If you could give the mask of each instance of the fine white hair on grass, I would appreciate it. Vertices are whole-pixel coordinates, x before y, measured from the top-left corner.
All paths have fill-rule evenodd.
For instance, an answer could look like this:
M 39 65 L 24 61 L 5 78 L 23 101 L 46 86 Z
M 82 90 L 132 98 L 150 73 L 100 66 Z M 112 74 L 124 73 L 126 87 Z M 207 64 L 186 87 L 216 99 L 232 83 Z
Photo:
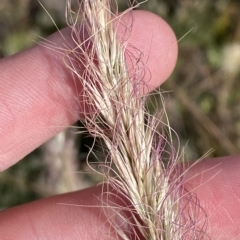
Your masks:
M 105 161 L 99 163 L 99 173 L 103 175 L 108 190 L 104 194 L 109 194 L 109 201 L 104 203 L 114 210 L 115 215 L 124 223 L 128 223 L 129 231 L 123 230 L 116 223 L 112 217 L 108 219 L 119 239 L 173 240 L 186 239 L 193 240 L 208 239 L 206 233 L 206 216 L 204 211 L 200 206 L 197 196 L 183 188 L 183 180 L 185 171 L 181 171 L 180 165 L 182 154 L 179 147 L 179 140 L 176 133 L 171 128 L 167 118 L 163 96 L 159 92 L 162 105 L 162 109 L 154 115 L 150 114 L 146 106 L 146 97 L 143 93 L 143 89 L 147 87 L 143 82 L 144 70 L 144 64 L 141 60 L 141 53 L 129 45 L 127 39 L 128 28 L 122 20 L 122 16 L 128 12 L 130 17 L 133 6 L 123 13 L 119 15 L 116 0 L 85 0 L 79 1 L 79 8 L 77 12 L 73 12 L 71 8 L 71 0 L 67 0 L 66 11 L 67 22 L 72 30 L 72 38 L 76 47 L 68 50 L 66 63 L 76 80 L 80 82 L 83 88 L 83 95 L 85 104 L 83 108 L 86 112 L 84 123 L 89 133 L 97 139 L 102 139 L 107 152 Z M 111 202 L 111 194 L 122 197 L 127 203 L 125 207 Z M 118 37 L 116 30 L 120 26 L 126 28 L 125 35 Z M 130 67 L 126 65 L 126 59 L 131 63 Z M 177 147 L 174 147 L 173 142 L 177 142 Z M 128 212 L 123 215 L 123 210 Z M 138 6 L 136 2 L 134 7 Z

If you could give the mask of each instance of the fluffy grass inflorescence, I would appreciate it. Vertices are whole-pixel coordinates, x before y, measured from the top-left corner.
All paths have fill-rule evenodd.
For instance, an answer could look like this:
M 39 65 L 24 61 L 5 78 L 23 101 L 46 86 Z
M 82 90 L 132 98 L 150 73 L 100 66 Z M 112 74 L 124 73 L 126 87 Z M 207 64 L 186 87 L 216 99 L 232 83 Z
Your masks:
M 205 235 L 204 229 L 206 223 L 201 213 L 197 197 L 183 188 L 183 174 L 179 167 L 180 157 L 179 147 L 173 147 L 173 135 L 177 136 L 169 125 L 167 120 L 165 124 L 162 119 L 167 119 L 162 94 L 161 96 L 163 109 L 155 115 L 149 114 L 146 105 L 146 97 L 141 90 L 147 87 L 143 84 L 144 65 L 141 61 L 140 54 L 132 53 L 126 38 L 127 28 L 121 18 L 126 12 L 120 15 L 117 11 L 117 2 L 108 0 L 84 0 L 79 3 L 79 12 L 75 13 L 71 10 L 71 0 L 67 0 L 67 20 L 72 29 L 72 38 L 77 46 L 68 53 L 69 62 L 68 67 L 75 77 L 83 85 L 83 94 L 86 105 L 85 125 L 90 134 L 98 139 L 102 139 L 107 150 L 105 161 L 99 163 L 99 171 L 104 177 L 110 192 L 117 192 L 131 204 L 125 207 L 132 217 L 122 214 L 122 206 L 114 205 L 115 213 L 131 227 L 136 239 L 158 240 L 203 239 Z M 130 239 L 129 234 L 121 230 L 110 218 L 110 223 L 116 231 L 120 239 Z M 125 35 L 120 39 L 115 30 L 120 26 L 126 28 Z M 131 63 L 131 67 L 127 67 L 126 60 Z

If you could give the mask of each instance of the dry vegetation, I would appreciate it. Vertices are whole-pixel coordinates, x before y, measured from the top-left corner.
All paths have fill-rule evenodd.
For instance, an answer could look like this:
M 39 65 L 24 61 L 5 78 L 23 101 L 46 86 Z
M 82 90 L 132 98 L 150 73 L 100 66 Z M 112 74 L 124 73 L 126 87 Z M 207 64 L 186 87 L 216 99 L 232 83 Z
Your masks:
M 179 135 L 182 146 L 185 146 L 186 160 L 194 160 L 206 153 L 210 148 L 215 149 L 210 156 L 214 157 L 237 153 L 240 149 L 240 80 L 240 5 L 238 1 L 220 0 L 213 1 L 201 0 L 182 0 L 166 1 L 150 0 L 140 8 L 148 9 L 163 17 L 173 28 L 179 40 L 179 59 L 176 69 L 168 82 L 161 87 L 168 92 L 165 96 L 167 100 L 167 109 L 171 125 Z M 71 134 L 71 131 L 65 131 L 27 157 L 21 162 L 4 172 L 0 174 L 0 208 L 4 208 L 53 194 L 85 187 L 95 183 L 100 180 L 91 174 L 77 175 L 72 172 L 87 170 L 85 162 L 87 151 L 85 144 L 91 145 L 91 139 Z M 2 0 L 0 4 L 0 56 L 5 57 L 33 45 L 39 36 L 45 37 L 57 30 L 37 1 L 15 0 L 16 1 Z M 41 0 L 60 28 L 65 26 L 64 12 L 65 0 Z M 124 9 L 126 6 L 123 1 L 119 1 L 120 8 Z M 48 161 L 49 157 L 53 161 Z

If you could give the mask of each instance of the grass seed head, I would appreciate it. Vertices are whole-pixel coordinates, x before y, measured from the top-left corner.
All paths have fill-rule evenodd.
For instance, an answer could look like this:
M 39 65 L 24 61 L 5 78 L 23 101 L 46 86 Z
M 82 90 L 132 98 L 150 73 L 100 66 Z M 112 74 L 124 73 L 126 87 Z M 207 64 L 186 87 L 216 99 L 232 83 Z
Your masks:
M 68 52 L 69 62 L 68 67 L 82 85 L 84 98 L 87 106 L 94 110 L 91 114 L 86 113 L 85 126 L 94 137 L 102 139 L 107 149 L 107 155 L 105 161 L 101 165 L 101 173 L 105 178 L 106 183 L 127 199 L 131 204 L 126 208 L 131 215 L 130 219 L 119 211 L 123 207 L 114 205 L 115 213 L 132 228 L 131 231 L 135 232 L 135 239 L 162 240 L 197 239 L 203 239 L 205 235 L 204 229 L 205 223 L 201 217 L 199 203 L 197 197 L 183 188 L 183 178 L 184 174 L 180 171 L 179 166 L 181 155 L 178 147 L 173 147 L 173 137 L 178 140 L 177 135 L 171 128 L 167 120 L 163 122 L 163 118 L 167 119 L 164 100 L 160 92 L 163 109 L 155 115 L 151 115 L 146 108 L 146 96 L 142 95 L 141 91 L 144 87 L 143 79 L 144 65 L 139 55 L 137 59 L 129 49 L 127 37 L 119 38 L 117 32 L 118 26 L 125 27 L 122 17 L 126 13 L 130 14 L 132 7 L 121 14 L 117 12 L 117 2 L 108 0 L 84 0 L 79 2 L 79 11 L 74 13 L 71 9 L 71 0 L 67 0 L 67 20 L 72 30 L 72 37 L 77 47 Z M 129 239 L 129 234 L 121 230 L 114 222 L 108 219 L 121 239 Z M 131 59 L 132 67 L 128 68 L 126 64 L 126 58 Z M 77 25 L 80 19 L 81 24 Z

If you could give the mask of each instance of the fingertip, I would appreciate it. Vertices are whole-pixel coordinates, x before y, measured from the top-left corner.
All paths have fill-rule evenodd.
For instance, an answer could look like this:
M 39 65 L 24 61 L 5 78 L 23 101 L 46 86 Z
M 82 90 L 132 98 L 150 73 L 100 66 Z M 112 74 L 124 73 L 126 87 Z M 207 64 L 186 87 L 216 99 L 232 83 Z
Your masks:
M 240 215 L 239 201 L 240 197 L 239 178 L 240 164 L 240 154 L 226 157 L 222 157 L 213 159 L 205 159 L 194 165 L 187 171 L 186 180 L 187 189 L 193 192 L 197 196 L 200 203 L 207 215 L 208 225 L 207 234 L 213 239 L 237 239 L 240 233 L 239 229 L 240 221 L 239 217 Z
M 0 114 L 0 119 L 2 130 L 0 133 L 2 140 L 0 148 L 0 171 L 4 170 L 15 163 L 20 159 L 70 124 L 77 120 L 78 117 L 83 117 L 80 112 L 82 108 L 80 103 L 84 102 L 81 83 L 75 80 L 69 70 L 64 63 L 64 47 L 73 45 L 71 31 L 72 30 L 68 28 L 51 36 L 45 43 L 45 48 L 39 45 L 25 51 L 2 61 L 0 65 L 0 70 L 3 74 L 2 82 L 0 90 L 0 100 L 3 104 L 0 108 L 3 114 Z M 130 44 L 140 51 L 142 58 L 143 68 L 145 69 L 143 79 L 147 85 L 149 90 L 157 87 L 169 77 L 175 65 L 177 56 L 177 42 L 174 33 L 166 22 L 156 15 L 145 11 L 133 11 L 129 14 L 123 15 L 122 19 L 132 17 L 131 33 L 129 39 Z M 53 48 L 51 51 L 47 48 Z
M 157 15 L 150 12 L 139 10 L 141 11 L 133 11 L 133 26 L 130 39 L 129 40 L 130 44 L 139 49 L 142 54 L 142 60 L 146 68 L 144 79 L 144 81 L 154 88 L 158 87 L 161 84 L 170 76 L 176 64 L 178 52 L 178 46 L 176 37 L 171 27 L 161 18 Z

